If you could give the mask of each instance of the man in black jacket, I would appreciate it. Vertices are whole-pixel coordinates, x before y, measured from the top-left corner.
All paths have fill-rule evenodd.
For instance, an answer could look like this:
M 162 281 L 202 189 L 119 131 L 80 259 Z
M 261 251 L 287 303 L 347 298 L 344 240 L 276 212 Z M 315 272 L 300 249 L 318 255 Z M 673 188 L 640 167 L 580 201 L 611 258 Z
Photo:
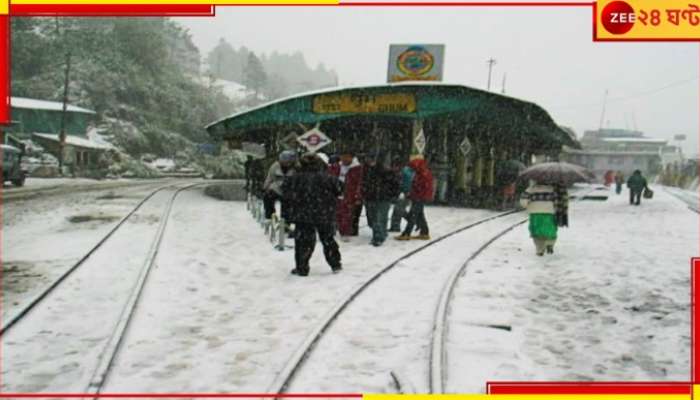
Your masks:
M 388 159 L 385 153 L 378 152 L 371 155 L 366 168 L 363 183 L 363 191 L 368 220 L 373 233 L 371 244 L 376 247 L 381 246 L 387 237 L 388 213 L 392 202 L 398 195 L 400 190 L 399 175 L 388 166 Z
M 290 273 L 300 276 L 307 276 L 309 272 L 309 260 L 314 250 L 316 242 L 316 231 L 322 244 L 325 257 L 333 272 L 337 274 L 341 269 L 341 256 L 338 245 L 334 239 L 337 196 L 342 195 L 342 185 L 337 178 L 326 173 L 326 164 L 314 154 L 308 154 L 301 158 L 301 167 L 298 174 L 288 178 L 283 184 L 282 192 L 289 203 L 291 211 L 289 217 L 290 221 L 295 224 L 295 258 L 296 266 Z

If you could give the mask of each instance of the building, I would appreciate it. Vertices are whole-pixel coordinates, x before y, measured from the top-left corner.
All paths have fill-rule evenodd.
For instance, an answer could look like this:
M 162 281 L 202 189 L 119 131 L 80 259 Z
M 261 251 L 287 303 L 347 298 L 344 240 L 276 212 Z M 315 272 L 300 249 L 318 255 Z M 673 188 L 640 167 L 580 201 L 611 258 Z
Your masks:
M 677 147 L 668 145 L 668 140 L 645 137 L 642 132 L 622 129 L 602 129 L 591 131 L 585 131 L 580 141 L 582 146 L 580 150 L 565 148 L 561 156 L 562 160 L 583 166 L 590 170 L 597 176 L 602 178 L 606 171 L 622 171 L 625 175 L 629 175 L 635 170 L 639 170 L 646 175 L 651 175 L 659 173 L 665 161 L 673 160 L 682 155 Z
M 60 132 L 63 115 L 63 103 L 50 101 L 11 96 L 10 103 L 13 126 L 7 131 L 22 139 L 30 139 L 33 132 L 56 133 Z M 67 135 L 86 137 L 88 126 L 94 123 L 96 115 L 95 111 L 67 104 L 65 124 L 65 130 Z
M 43 100 L 18 97 L 10 97 L 12 124 L 6 127 L 2 139 L 3 143 L 31 140 L 43 147 L 45 151 L 58 158 L 61 146 L 59 136 L 64 117 L 63 103 Z M 64 165 L 73 173 L 77 175 L 90 175 L 99 168 L 100 155 L 113 147 L 92 140 L 87 133 L 96 124 L 96 111 L 72 105 L 67 105 L 65 115 L 65 126 L 66 138 L 64 148 Z

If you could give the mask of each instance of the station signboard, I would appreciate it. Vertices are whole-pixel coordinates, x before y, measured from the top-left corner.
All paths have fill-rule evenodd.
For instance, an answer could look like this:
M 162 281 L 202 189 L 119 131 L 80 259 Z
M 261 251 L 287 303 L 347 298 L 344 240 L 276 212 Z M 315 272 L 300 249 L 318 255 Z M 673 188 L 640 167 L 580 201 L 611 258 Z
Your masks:
M 388 82 L 417 81 L 442 81 L 443 75 L 444 45 L 440 44 L 392 44 L 389 49 Z

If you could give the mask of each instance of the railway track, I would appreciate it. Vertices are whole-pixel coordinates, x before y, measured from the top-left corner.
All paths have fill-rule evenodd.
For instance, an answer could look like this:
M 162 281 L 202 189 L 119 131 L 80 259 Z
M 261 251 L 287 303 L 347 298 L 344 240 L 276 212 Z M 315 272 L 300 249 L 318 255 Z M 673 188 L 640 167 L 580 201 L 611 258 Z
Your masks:
M 428 380 L 430 393 L 435 394 L 444 394 L 448 376 L 447 360 L 448 354 L 447 348 L 448 318 L 450 307 L 450 302 L 453 297 L 454 289 L 459 279 L 465 275 L 467 268 L 471 262 L 496 241 L 517 227 L 529 221 L 526 219 L 507 227 L 493 236 L 476 250 L 469 257 L 461 266 L 452 273 L 446 282 L 439 301 L 434 313 L 432 333 L 430 348 L 430 356 L 428 362 Z M 596 187 L 584 193 L 577 193 L 574 197 L 576 203 L 585 200 L 590 195 L 598 190 Z
M 268 388 L 266 393 L 284 393 L 288 388 L 317 344 L 333 323 L 354 300 L 382 276 L 389 272 L 402 262 L 422 252 L 451 237 L 483 224 L 518 213 L 518 211 L 510 211 L 474 222 L 454 230 L 422 246 L 407 253 L 395 260 L 363 282 L 355 287 L 349 294 L 338 303 L 324 316 L 319 324 L 315 327 L 289 359 L 283 368 Z M 395 382 L 406 382 L 397 373 L 392 375 Z M 525 221 L 518 221 L 517 226 Z
M 128 213 L 109 231 L 82 257 L 42 291 L 34 297 L 24 306 L 18 311 L 8 317 L 3 319 L 2 327 L 0 329 L 0 335 L 2 335 L 35 307 L 54 290 L 67 278 L 89 259 L 97 250 L 101 248 L 106 241 L 149 200 L 159 192 L 171 187 L 175 187 L 175 183 L 158 188 L 150 193 L 145 197 Z
M 683 189 L 669 188 L 664 186 L 663 190 L 670 195 L 683 202 L 687 206 L 689 210 L 700 214 L 700 203 L 698 200 L 698 198 L 688 193 L 684 193 Z
M 432 248 L 439 243 L 458 234 L 492 221 L 504 218 L 518 213 L 517 211 L 510 211 L 471 223 L 450 232 L 400 257 L 357 286 L 344 298 L 332 308 L 306 338 L 289 359 L 279 374 L 268 388 L 267 393 L 285 393 L 319 342 L 331 326 L 348 307 L 354 301 L 367 289 L 381 277 L 389 272 L 403 261 Z M 433 316 L 432 336 L 430 342 L 428 375 L 427 382 L 431 393 L 443 393 L 447 377 L 446 370 L 446 354 L 445 345 L 449 305 L 453 290 L 458 280 L 464 273 L 468 265 L 487 248 L 500 238 L 517 227 L 528 221 L 524 216 L 516 221 L 500 227 L 497 233 L 487 238 L 481 237 L 480 241 L 486 239 L 477 249 L 470 253 L 466 261 L 450 273 L 448 278 L 443 284 L 438 303 Z M 416 393 L 416 388 L 402 373 L 392 370 L 389 376 L 401 393 Z M 588 195 L 595 192 L 595 189 L 577 192 L 576 201 L 581 201 Z
M 84 393 L 99 394 L 107 379 L 113 362 L 120 348 L 122 340 L 131 320 L 152 268 L 156 261 L 171 212 L 178 194 L 194 187 L 208 184 L 211 182 L 197 182 L 177 185 L 173 184 L 160 187 L 149 194 L 84 256 L 58 279 L 19 312 L 14 315 L 3 324 L 2 336 L 6 344 L 12 342 L 11 334 L 16 330 L 26 329 L 20 335 L 38 331 L 35 335 L 30 334 L 28 342 L 40 342 L 44 337 L 46 342 L 30 344 L 23 343 L 20 351 L 53 349 L 60 340 L 56 337 L 78 337 L 69 345 L 86 353 L 75 357 L 84 357 L 90 360 L 96 360 L 90 369 L 78 364 L 75 374 L 87 379 L 87 383 L 71 382 L 71 386 Z M 117 307 L 111 306 L 115 299 L 110 298 L 102 299 L 100 290 L 91 291 L 91 285 L 100 286 L 103 282 L 82 283 L 74 272 L 88 267 L 87 261 L 101 249 L 106 247 L 115 233 L 157 194 L 171 188 L 175 189 L 168 197 L 162 209 L 155 234 L 148 245 L 146 255 L 140 267 L 134 268 L 132 275 L 135 279 L 132 284 L 127 283 L 128 290 L 122 290 L 118 294 L 127 294 L 127 299 Z M 51 324 L 52 320 L 76 318 L 74 315 L 55 315 L 66 310 L 77 310 L 84 313 L 81 319 L 89 320 L 92 314 L 98 314 L 113 329 L 104 328 L 105 334 L 99 336 L 91 346 L 82 347 L 80 341 L 85 341 L 81 336 L 95 334 L 90 330 L 82 329 L 69 321 L 61 321 L 58 327 Z M 67 279 L 71 274 L 74 278 L 72 282 L 74 286 L 65 288 L 65 292 L 78 289 L 88 295 L 78 300 L 82 293 L 65 293 L 73 303 L 84 302 L 82 306 L 74 304 L 70 308 L 61 303 L 61 291 L 56 289 L 68 284 Z M 108 277 L 93 275 L 107 282 L 116 279 L 127 279 L 128 273 L 121 274 L 113 269 L 101 271 Z M 43 301 L 53 297 L 53 302 L 46 307 L 36 307 Z M 23 327 L 23 322 L 31 318 L 35 311 L 39 315 Z M 89 265 L 92 269 L 107 268 L 99 265 Z M 11 383 L 11 379 L 4 377 L 3 384 Z M 6 360 L 15 359 L 10 357 L 6 351 Z M 39 357 L 39 361 L 44 362 L 48 359 Z M 120 239 L 128 242 L 127 236 Z M 125 259 L 130 254 L 123 254 Z M 101 256 L 109 258 L 109 254 Z M 66 354 L 73 356 L 75 352 Z
M 78 186 L 70 185 L 57 185 L 35 188 L 2 188 L 2 202 L 7 203 L 17 201 L 28 200 L 36 198 L 40 196 L 50 196 L 74 192 L 78 190 L 82 192 L 93 191 L 106 190 L 127 187 L 135 187 L 153 185 L 159 183 L 152 181 L 147 180 L 143 181 L 111 182 L 96 183 Z

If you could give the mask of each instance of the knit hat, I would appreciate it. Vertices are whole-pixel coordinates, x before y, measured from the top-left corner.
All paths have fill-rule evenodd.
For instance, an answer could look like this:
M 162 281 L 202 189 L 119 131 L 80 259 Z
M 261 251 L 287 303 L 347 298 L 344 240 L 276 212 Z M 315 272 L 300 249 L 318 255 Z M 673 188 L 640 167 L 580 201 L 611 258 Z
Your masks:
M 281 152 L 279 156 L 279 161 L 284 162 L 292 162 L 296 161 L 297 155 L 296 157 L 296 152 L 292 150 L 286 150 L 282 152 Z

